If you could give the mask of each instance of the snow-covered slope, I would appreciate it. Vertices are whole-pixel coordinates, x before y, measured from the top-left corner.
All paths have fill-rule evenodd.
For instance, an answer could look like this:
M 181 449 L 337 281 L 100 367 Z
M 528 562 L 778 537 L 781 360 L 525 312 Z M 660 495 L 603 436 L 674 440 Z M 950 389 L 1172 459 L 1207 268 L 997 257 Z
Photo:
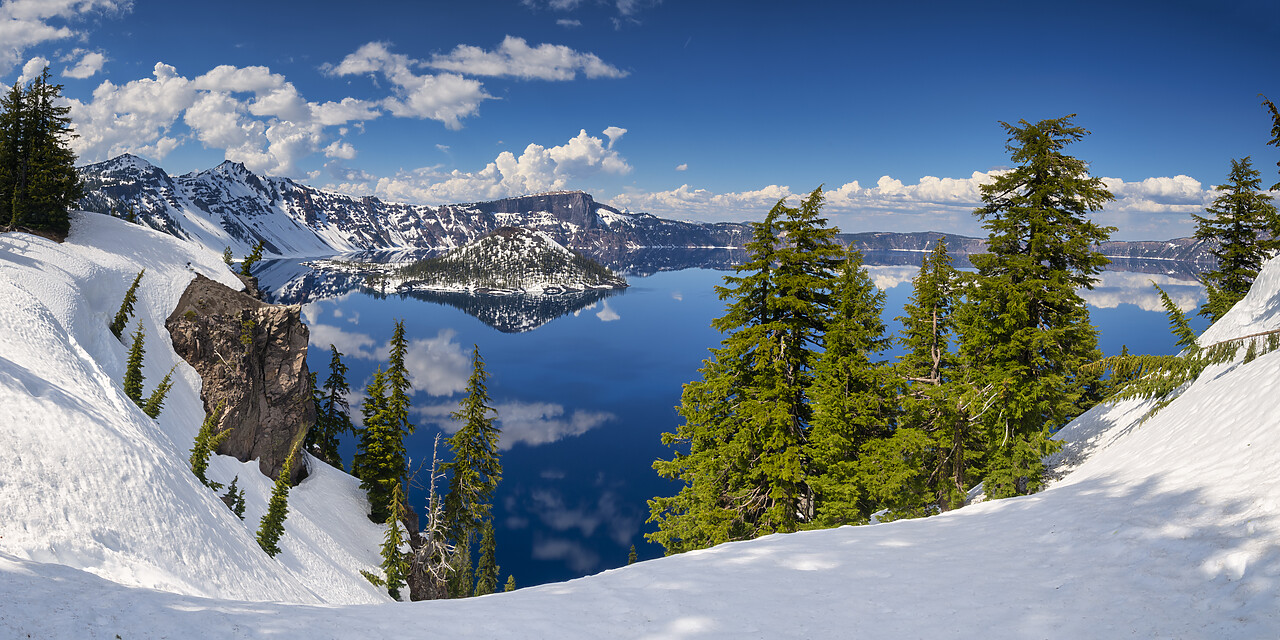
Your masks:
M 1138 401 L 1097 407 L 1060 432 L 1068 446 L 1054 463 L 1064 476 L 1038 495 L 978 504 L 929 519 L 774 536 L 632 565 L 578 580 L 460 601 L 324 606 L 247 602 L 267 595 L 297 602 L 318 588 L 289 557 L 305 544 L 287 532 L 282 562 L 251 559 L 230 514 L 184 472 L 182 449 L 194 427 L 176 412 L 156 427 L 125 403 L 116 385 L 124 353 L 103 328 L 131 270 L 144 263 L 173 282 L 185 282 L 183 260 L 192 259 L 194 269 L 224 278 L 214 257 L 182 253 L 182 244 L 140 241 L 138 228 L 78 223 L 69 243 L 59 246 L 23 236 L 4 235 L 0 273 L 0 407 L 22 407 L 0 422 L 0 637 L 204 638 L 493 637 L 548 638 L 815 638 L 1280 638 L 1280 394 L 1280 351 L 1209 371 L 1163 411 L 1138 425 L 1147 407 Z M 1280 262 L 1270 263 L 1247 299 L 1205 336 L 1213 341 L 1280 325 Z M 335 476 L 333 486 L 300 485 L 298 509 L 319 514 L 326 491 L 349 491 Z M 314 516 L 308 535 L 361 538 L 363 534 Z M 138 251 L 136 260 L 88 246 L 98 235 Z M 154 329 L 163 300 L 147 298 L 145 318 Z M 170 354 L 147 370 L 151 381 L 172 361 Z
M 380 530 L 362 515 L 363 501 L 354 480 L 311 459 L 313 475 L 293 490 L 282 554 L 273 560 L 259 550 L 254 534 L 272 484 L 253 464 L 215 455 L 209 477 L 225 483 L 238 475 L 248 501 L 246 519 L 243 523 L 187 469 L 188 450 L 203 418 L 197 373 L 173 354 L 163 322 L 196 272 L 236 287 L 240 285 L 216 254 L 160 233 L 105 216 L 76 214 L 70 238 L 63 245 L 25 234 L 0 234 L 0 551 L 16 557 L 79 568 L 119 583 L 185 594 L 251 600 L 374 602 L 386 599 L 359 575 L 359 569 L 377 567 Z M 121 391 L 127 349 L 106 329 L 134 275 L 145 267 L 135 318 L 146 328 L 145 376 L 148 390 L 173 366 L 174 383 L 158 421 L 148 418 Z

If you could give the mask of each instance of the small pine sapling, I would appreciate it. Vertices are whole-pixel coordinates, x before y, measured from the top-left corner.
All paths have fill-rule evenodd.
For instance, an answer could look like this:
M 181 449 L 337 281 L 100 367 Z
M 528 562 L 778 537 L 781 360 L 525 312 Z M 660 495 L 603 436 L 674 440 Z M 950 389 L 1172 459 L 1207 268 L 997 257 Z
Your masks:
M 1250 338 L 1248 345 L 1243 361 L 1246 364 L 1251 362 L 1257 358 L 1258 352 L 1256 341 Z
M 168 371 L 143 405 L 143 411 L 151 418 L 157 418 L 162 409 L 165 398 L 172 385 L 171 377 L 176 366 Z
M 629 565 L 634 564 L 637 560 L 637 554 L 636 549 L 634 544 L 632 544 L 629 551 L 627 563 Z
M 240 275 L 247 277 L 252 275 L 251 271 L 254 264 L 261 260 L 264 247 L 262 241 L 258 241 L 249 255 L 244 260 L 241 265 Z
M 223 254 L 223 258 L 224 262 L 227 266 L 232 266 L 234 258 L 232 250 L 230 246 L 227 246 L 224 250 Z
M 123 389 L 127 397 L 140 407 L 145 406 L 142 397 L 144 378 L 142 372 L 142 365 L 145 352 L 144 343 L 145 331 L 140 321 L 133 335 L 126 366 L 126 370 L 123 383 Z
M 483 529 L 480 551 L 480 556 L 476 573 L 476 582 L 473 594 L 477 596 L 492 594 L 496 591 L 498 583 L 500 567 L 496 564 L 496 545 L 493 526 L 491 520 L 486 520 Z
M 224 441 L 228 438 L 233 429 L 229 428 L 221 432 L 215 433 L 215 428 L 222 415 L 225 403 L 219 403 L 212 413 L 207 415 L 196 436 L 190 454 L 189 462 L 192 471 L 203 484 L 215 490 L 221 490 L 221 484 L 208 480 L 206 476 L 209 460 L 213 451 Z
M 381 550 L 383 560 L 382 565 L 388 594 L 396 601 L 400 600 L 400 587 L 404 586 L 410 567 L 405 555 L 401 550 L 404 542 L 400 524 L 405 515 L 403 497 L 400 483 L 396 482 L 392 492 L 392 497 L 386 522 L 387 529 Z
M 517 588 L 516 582 L 513 574 L 509 574 L 508 580 L 506 582 L 504 588 L 504 592 L 511 592 L 516 590 Z
M 134 311 L 134 306 L 136 302 L 136 292 L 141 279 L 145 273 L 145 269 L 139 272 L 126 292 L 119 309 L 109 327 L 113 334 L 119 339 L 123 339 L 122 335 L 125 328 Z
M 280 553 L 278 542 L 284 531 L 284 523 L 287 517 L 288 509 L 287 501 L 289 489 L 289 478 L 296 450 L 289 453 L 275 481 L 269 502 L 267 511 L 261 519 L 257 537 L 259 545 L 269 556 L 273 557 Z
M 245 518 L 245 497 L 244 490 L 237 487 L 238 479 L 238 474 L 229 485 L 227 493 L 222 496 L 223 501 L 233 512 L 242 522 Z

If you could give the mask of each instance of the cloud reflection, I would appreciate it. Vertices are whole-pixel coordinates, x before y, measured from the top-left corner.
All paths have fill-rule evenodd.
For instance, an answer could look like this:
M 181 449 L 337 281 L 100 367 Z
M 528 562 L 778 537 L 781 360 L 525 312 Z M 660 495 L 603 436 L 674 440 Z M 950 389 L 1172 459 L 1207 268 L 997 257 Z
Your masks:
M 1080 289 L 1079 293 L 1086 303 L 1096 308 L 1115 308 L 1122 304 L 1133 304 L 1145 311 L 1164 312 L 1159 293 L 1152 285 L 1153 281 L 1163 288 L 1178 307 L 1185 312 L 1191 311 L 1198 307 L 1205 299 L 1202 287 L 1197 281 L 1160 274 L 1152 274 L 1132 272 L 1108 271 L 1101 273 L 1099 282 L 1093 290 Z
M 594 315 L 603 322 L 608 322 L 615 321 L 620 319 L 620 315 L 610 307 L 609 303 L 606 299 L 603 303 L 603 309 Z
M 566 415 L 564 405 L 548 403 L 504 402 L 494 405 L 501 434 L 499 448 L 506 451 L 521 443 L 530 446 L 535 446 L 552 443 L 568 437 L 580 435 L 616 418 L 613 413 L 576 410 Z M 426 422 L 435 425 L 445 432 L 451 434 L 456 432 L 462 425 L 449 418 L 449 414 L 457 410 L 457 404 L 445 404 L 412 409 Z

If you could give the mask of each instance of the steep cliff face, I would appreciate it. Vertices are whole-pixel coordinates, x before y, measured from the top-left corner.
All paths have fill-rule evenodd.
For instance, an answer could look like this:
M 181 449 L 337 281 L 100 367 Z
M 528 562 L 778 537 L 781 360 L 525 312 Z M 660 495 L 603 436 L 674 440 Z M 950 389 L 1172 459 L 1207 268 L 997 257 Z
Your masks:
M 207 414 L 224 407 L 216 430 L 234 429 L 217 451 L 244 461 L 257 458 L 261 472 L 273 478 L 281 471 L 288 452 L 299 446 L 315 419 L 306 358 L 308 331 L 300 317 L 300 307 L 269 305 L 197 274 L 180 299 L 177 306 L 166 322 L 176 353 L 194 367 L 202 379 L 201 397 Z M 295 483 L 305 476 L 305 466 L 299 459 L 290 473 Z

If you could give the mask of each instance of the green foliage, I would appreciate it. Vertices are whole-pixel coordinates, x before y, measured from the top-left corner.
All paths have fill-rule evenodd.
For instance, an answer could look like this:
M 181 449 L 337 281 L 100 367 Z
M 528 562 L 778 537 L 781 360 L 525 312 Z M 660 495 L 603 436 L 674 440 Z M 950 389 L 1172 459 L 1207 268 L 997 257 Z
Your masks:
M 231 248 L 232 247 L 228 246 L 224 248 L 223 257 L 224 262 L 227 266 L 231 266 L 234 260 L 234 256 Z
M 275 481 L 269 502 L 267 511 L 260 521 L 257 537 L 258 544 L 269 556 L 273 557 L 281 552 L 278 546 L 279 539 L 284 534 L 284 523 L 287 517 L 288 511 L 287 499 L 290 486 L 290 475 L 293 465 L 295 450 L 289 453 Z
M 1040 485 L 1043 471 L 1039 456 L 1055 447 L 1048 435 L 1084 409 L 1097 396 L 1097 378 L 1077 375 L 1081 366 L 1098 358 L 1097 336 L 1084 301 L 1076 292 L 1079 287 L 1091 288 L 1108 259 L 1094 248 L 1115 229 L 1094 224 L 1087 216 L 1113 198 L 1100 179 L 1089 176 L 1086 163 L 1062 152 L 1065 147 L 1089 134 L 1066 117 L 1034 123 L 1002 124 L 1010 136 L 1007 147 L 1018 166 L 981 187 L 984 206 L 975 211 L 988 230 L 987 253 L 970 257 L 977 270 L 976 285 L 967 291 L 968 305 L 961 328 L 961 355 L 972 368 L 969 382 L 972 389 L 988 389 L 998 409 L 974 416 L 986 433 L 987 495 L 997 498 L 1034 492 Z
M 192 471 L 203 484 L 217 490 L 221 488 L 220 484 L 207 479 L 206 474 L 211 454 L 231 435 L 232 427 L 218 433 L 215 430 L 224 410 L 225 402 L 220 402 L 214 410 L 206 416 L 195 438 L 190 454 L 189 462 Z
M 804 518 L 817 526 L 828 527 L 865 522 L 872 510 L 865 498 L 864 478 L 859 470 L 860 451 L 867 443 L 891 435 L 897 411 L 895 380 L 889 366 L 873 357 L 891 344 L 881 317 L 885 295 L 875 287 L 857 252 L 852 252 L 845 261 L 832 291 L 833 310 L 825 334 L 825 348 L 817 363 L 815 379 L 809 392 L 814 407 L 812 425 L 804 451 L 809 463 L 807 473 L 814 497 Z
M 139 272 L 126 292 L 121 304 L 120 308 L 109 326 L 110 330 L 118 339 L 122 339 L 122 335 L 123 331 L 134 311 L 134 306 L 136 302 L 136 292 L 141 279 L 145 273 L 145 269 Z
M 503 474 L 498 451 L 500 432 L 495 424 L 496 416 L 487 392 L 488 376 L 477 346 L 473 345 L 472 371 L 457 411 L 451 413 L 451 419 L 462 423 L 460 427 L 447 441 L 454 460 L 441 466 L 442 470 L 449 475 L 449 491 L 444 501 L 444 515 L 451 539 L 466 545 L 490 514 L 493 495 Z
M 1280 250 L 1280 217 L 1270 195 L 1262 191 L 1260 173 L 1252 167 L 1250 157 L 1233 161 L 1227 184 L 1214 187 L 1221 193 L 1206 210 L 1209 216 L 1192 215 L 1197 223 L 1196 238 L 1216 240 L 1216 246 L 1210 251 L 1217 261 L 1217 268 L 1202 273 L 1201 278 L 1209 298 L 1199 313 L 1215 322 L 1248 292 L 1264 261 Z
M 470 539 L 466 538 L 459 542 L 450 561 L 451 568 L 447 582 L 447 593 L 449 598 L 463 598 L 471 596 L 474 591 L 475 579 L 474 581 Z
M 158 417 L 162 409 L 164 400 L 168 392 L 172 386 L 171 377 L 176 366 L 168 371 L 150 395 L 142 406 L 144 413 L 153 419 Z
M 508 580 L 506 582 L 504 588 L 504 592 L 511 592 L 516 590 L 517 588 L 516 582 L 513 574 L 509 574 Z
M 1170 328 L 1177 340 L 1175 345 L 1183 349 L 1198 349 L 1197 337 L 1190 326 L 1188 318 L 1159 285 L 1152 282 L 1153 287 L 1159 292 L 1162 304 L 1169 319 Z
M 240 272 L 242 276 L 248 277 L 252 275 L 252 269 L 254 264 L 261 260 L 264 247 L 263 243 L 260 239 L 255 245 L 250 254 L 242 261 Z
M 352 473 L 361 479 L 371 505 L 370 519 L 383 522 L 388 515 L 386 509 L 394 489 L 407 475 L 407 455 L 403 443 L 403 437 L 415 428 L 408 420 L 410 404 L 409 395 L 410 385 L 405 359 L 407 344 L 403 320 L 396 323 L 390 343 L 390 356 L 387 370 L 378 369 L 366 391 L 366 398 L 361 410 L 365 427 L 360 431 Z
M 349 388 L 346 378 L 348 368 L 341 360 L 342 354 L 331 344 L 330 372 L 321 390 L 315 388 L 315 373 L 312 374 L 313 397 L 316 404 L 316 424 L 307 432 L 306 447 L 316 457 L 339 469 L 343 468 L 338 448 L 340 435 L 355 433 L 349 415 L 349 405 L 346 398 Z
M 69 229 L 69 210 L 83 194 L 83 186 L 75 167 L 75 155 L 69 145 L 74 134 L 69 115 L 70 109 L 61 98 L 62 85 L 52 83 L 47 66 L 26 88 L 16 82 L 0 100 L 0 206 L 5 214 L 0 219 L 7 221 L 9 229 L 25 229 L 65 236 Z
M 1272 119 L 1271 138 L 1266 144 L 1275 147 L 1280 148 L 1280 112 L 1275 103 L 1260 94 L 1263 99 L 1262 105 L 1269 113 Z M 1270 187 L 1270 191 L 1280 191 L 1280 181 Z M 1277 166 L 1280 170 L 1280 161 L 1277 161 Z
M 228 486 L 228 490 L 223 499 L 238 518 L 244 520 L 246 507 L 244 490 L 237 487 L 238 479 L 238 475 L 233 478 L 232 483 Z
M 634 544 L 632 544 L 629 550 L 627 562 L 628 565 L 634 564 L 638 558 L 636 549 Z
M 253 314 L 253 310 L 244 310 L 242 318 L 239 339 L 241 343 L 245 348 L 247 353 L 252 346 L 256 327 L 256 318 Z
M 132 340 L 128 355 L 123 383 L 123 389 L 127 397 L 140 407 L 145 406 L 142 398 L 144 378 L 142 372 L 143 359 L 145 354 L 145 330 L 140 320 L 132 336 Z
M 380 587 L 386 587 L 386 583 L 384 578 L 368 570 L 361 569 L 359 572 L 366 580 L 375 586 Z
M 387 529 L 381 549 L 382 567 L 388 592 L 393 600 L 400 600 L 400 587 L 404 586 L 409 570 L 408 560 L 400 548 L 406 543 L 401 531 L 401 523 L 405 518 L 405 509 L 401 486 L 398 481 L 393 488 L 385 524 Z
M 673 459 L 654 461 L 654 469 L 663 477 L 679 480 L 683 485 L 675 496 L 650 499 L 650 522 L 658 523 L 658 531 L 645 537 L 664 546 L 668 554 L 799 528 L 812 512 L 812 492 L 806 478 L 804 445 L 812 411 L 807 397 L 830 309 L 830 283 L 845 254 L 820 213 L 824 195 L 818 187 L 794 209 L 780 200 L 760 223 L 753 223 L 752 240 L 747 244 L 748 260 L 716 290 L 722 300 L 730 300 L 724 315 L 713 321 L 713 327 L 727 335 L 700 370 L 701 378 L 685 385 L 679 412 L 684 420 L 675 433 L 663 433 L 662 442 L 673 449 Z
M 496 545 L 493 526 L 491 520 L 486 520 L 482 528 L 482 534 L 480 550 L 480 555 L 476 572 L 476 582 L 473 595 L 478 596 L 494 593 L 497 589 L 500 569 L 496 562 Z

